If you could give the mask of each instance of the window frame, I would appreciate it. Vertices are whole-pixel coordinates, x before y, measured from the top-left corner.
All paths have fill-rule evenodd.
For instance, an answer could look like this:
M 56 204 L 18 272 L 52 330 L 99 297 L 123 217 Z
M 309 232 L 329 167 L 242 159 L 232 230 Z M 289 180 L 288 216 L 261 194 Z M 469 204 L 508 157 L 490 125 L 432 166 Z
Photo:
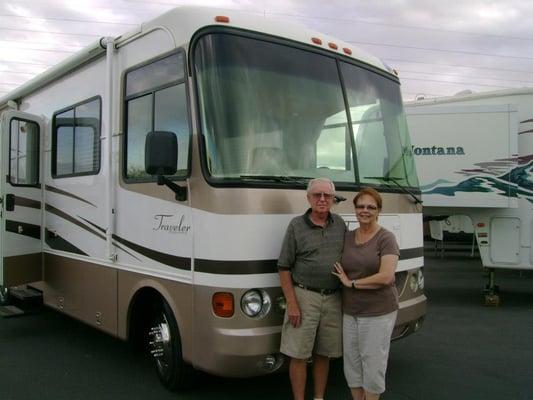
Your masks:
M 14 116 L 9 119 L 9 145 L 7 182 L 14 187 L 40 187 L 41 183 L 41 164 L 40 166 L 41 158 L 41 126 L 38 121 L 16 116 Z M 12 182 L 11 177 L 12 177 L 11 170 L 11 160 L 10 156 L 11 148 L 11 139 L 12 133 L 11 128 L 11 124 L 13 120 L 32 123 L 36 124 L 38 128 L 38 132 L 37 133 L 38 137 L 37 160 L 38 173 L 37 174 L 37 182 L 33 184 L 26 184 L 16 183 Z
M 120 147 L 121 163 L 121 176 L 123 181 L 128 184 L 157 182 L 157 176 L 140 178 L 127 177 L 128 131 L 128 102 L 135 99 L 148 95 L 152 95 L 151 102 L 152 110 L 151 123 L 153 128 L 155 121 L 155 93 L 165 89 L 183 84 L 185 87 L 185 95 L 189 141 L 188 143 L 186 173 L 180 176 L 172 175 L 165 175 L 170 181 L 184 181 L 191 177 L 192 125 L 190 97 L 188 81 L 188 71 L 187 52 L 182 48 L 178 48 L 161 54 L 130 67 L 123 72 L 122 79 L 122 105 L 123 109 L 122 128 L 123 135 Z M 183 66 L 183 77 L 179 79 L 139 92 L 129 96 L 126 95 L 127 83 L 127 75 L 131 72 L 171 56 L 182 54 Z
M 101 170 L 102 151 L 101 150 L 102 114 L 102 98 L 100 95 L 96 95 L 54 112 L 52 118 L 52 130 L 51 134 L 52 138 L 51 161 L 51 175 L 53 179 L 57 179 L 81 176 L 98 175 Z M 74 122 L 76 118 L 75 111 L 76 107 L 89 103 L 98 99 L 99 108 L 98 131 L 95 133 L 97 144 L 94 149 L 98 148 L 98 157 L 97 168 L 92 170 L 91 171 L 65 174 L 57 174 L 57 132 L 56 119 L 58 115 L 70 110 L 74 111 Z M 73 155 L 73 171 L 75 168 L 75 130 L 76 126 L 74 123 L 73 147 L 72 145 Z

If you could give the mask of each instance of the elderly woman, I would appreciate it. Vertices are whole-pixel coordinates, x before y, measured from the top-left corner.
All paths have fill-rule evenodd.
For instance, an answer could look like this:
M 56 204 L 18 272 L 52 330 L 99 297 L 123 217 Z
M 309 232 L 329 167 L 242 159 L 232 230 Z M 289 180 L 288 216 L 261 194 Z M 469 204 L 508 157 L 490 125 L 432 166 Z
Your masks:
M 364 187 L 353 199 L 359 227 L 346 234 L 342 259 L 340 263 L 335 264 L 333 273 L 339 278 L 343 285 L 343 338 L 344 372 L 354 400 L 369 400 L 378 399 L 385 390 L 385 375 L 392 332 L 396 319 L 398 307 L 398 294 L 394 284 L 395 272 L 399 257 L 399 248 L 393 234 L 378 224 L 378 217 L 382 207 L 382 198 L 376 190 Z

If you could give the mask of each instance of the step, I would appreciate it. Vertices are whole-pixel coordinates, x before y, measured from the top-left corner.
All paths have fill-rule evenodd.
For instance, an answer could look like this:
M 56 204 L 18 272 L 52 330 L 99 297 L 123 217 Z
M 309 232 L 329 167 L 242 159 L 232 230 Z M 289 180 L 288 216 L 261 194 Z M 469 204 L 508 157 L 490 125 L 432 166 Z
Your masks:
M 4 306 L 0 306 L 0 316 L 4 318 L 8 318 L 13 317 L 20 316 L 25 314 L 25 311 L 13 305 L 8 305 Z
M 33 313 L 39 310 L 43 306 L 43 301 L 42 292 L 33 288 L 22 286 L 14 287 L 9 289 L 8 303 L 7 306 L 13 306 L 21 310 L 25 313 Z

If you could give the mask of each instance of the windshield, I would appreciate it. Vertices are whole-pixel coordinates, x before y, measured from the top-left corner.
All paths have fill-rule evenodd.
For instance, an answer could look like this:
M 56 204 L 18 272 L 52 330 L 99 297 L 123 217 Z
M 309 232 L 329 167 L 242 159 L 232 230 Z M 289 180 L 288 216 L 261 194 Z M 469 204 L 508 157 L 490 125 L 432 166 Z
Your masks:
M 357 183 L 384 185 L 384 181 L 376 178 L 392 177 L 403 186 L 418 187 L 413 162 L 408 137 L 398 84 L 378 74 L 344 62 L 339 63 L 334 58 L 280 44 L 227 34 L 216 33 L 203 36 L 196 47 L 194 60 L 197 80 L 201 122 L 208 173 L 215 179 L 267 178 L 280 176 L 301 178 L 328 177 L 338 184 L 353 185 Z M 351 120 L 350 124 L 342 85 L 340 71 L 345 85 Z

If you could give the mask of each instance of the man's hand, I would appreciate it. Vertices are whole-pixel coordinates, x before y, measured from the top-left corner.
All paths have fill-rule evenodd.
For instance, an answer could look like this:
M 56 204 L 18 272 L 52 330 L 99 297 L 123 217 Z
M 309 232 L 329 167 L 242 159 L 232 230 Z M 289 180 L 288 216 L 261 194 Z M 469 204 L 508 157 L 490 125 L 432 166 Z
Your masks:
M 300 309 L 298 304 L 295 300 L 294 302 L 287 303 L 287 311 L 288 319 L 291 324 L 294 328 L 298 328 L 301 324 L 301 314 Z

